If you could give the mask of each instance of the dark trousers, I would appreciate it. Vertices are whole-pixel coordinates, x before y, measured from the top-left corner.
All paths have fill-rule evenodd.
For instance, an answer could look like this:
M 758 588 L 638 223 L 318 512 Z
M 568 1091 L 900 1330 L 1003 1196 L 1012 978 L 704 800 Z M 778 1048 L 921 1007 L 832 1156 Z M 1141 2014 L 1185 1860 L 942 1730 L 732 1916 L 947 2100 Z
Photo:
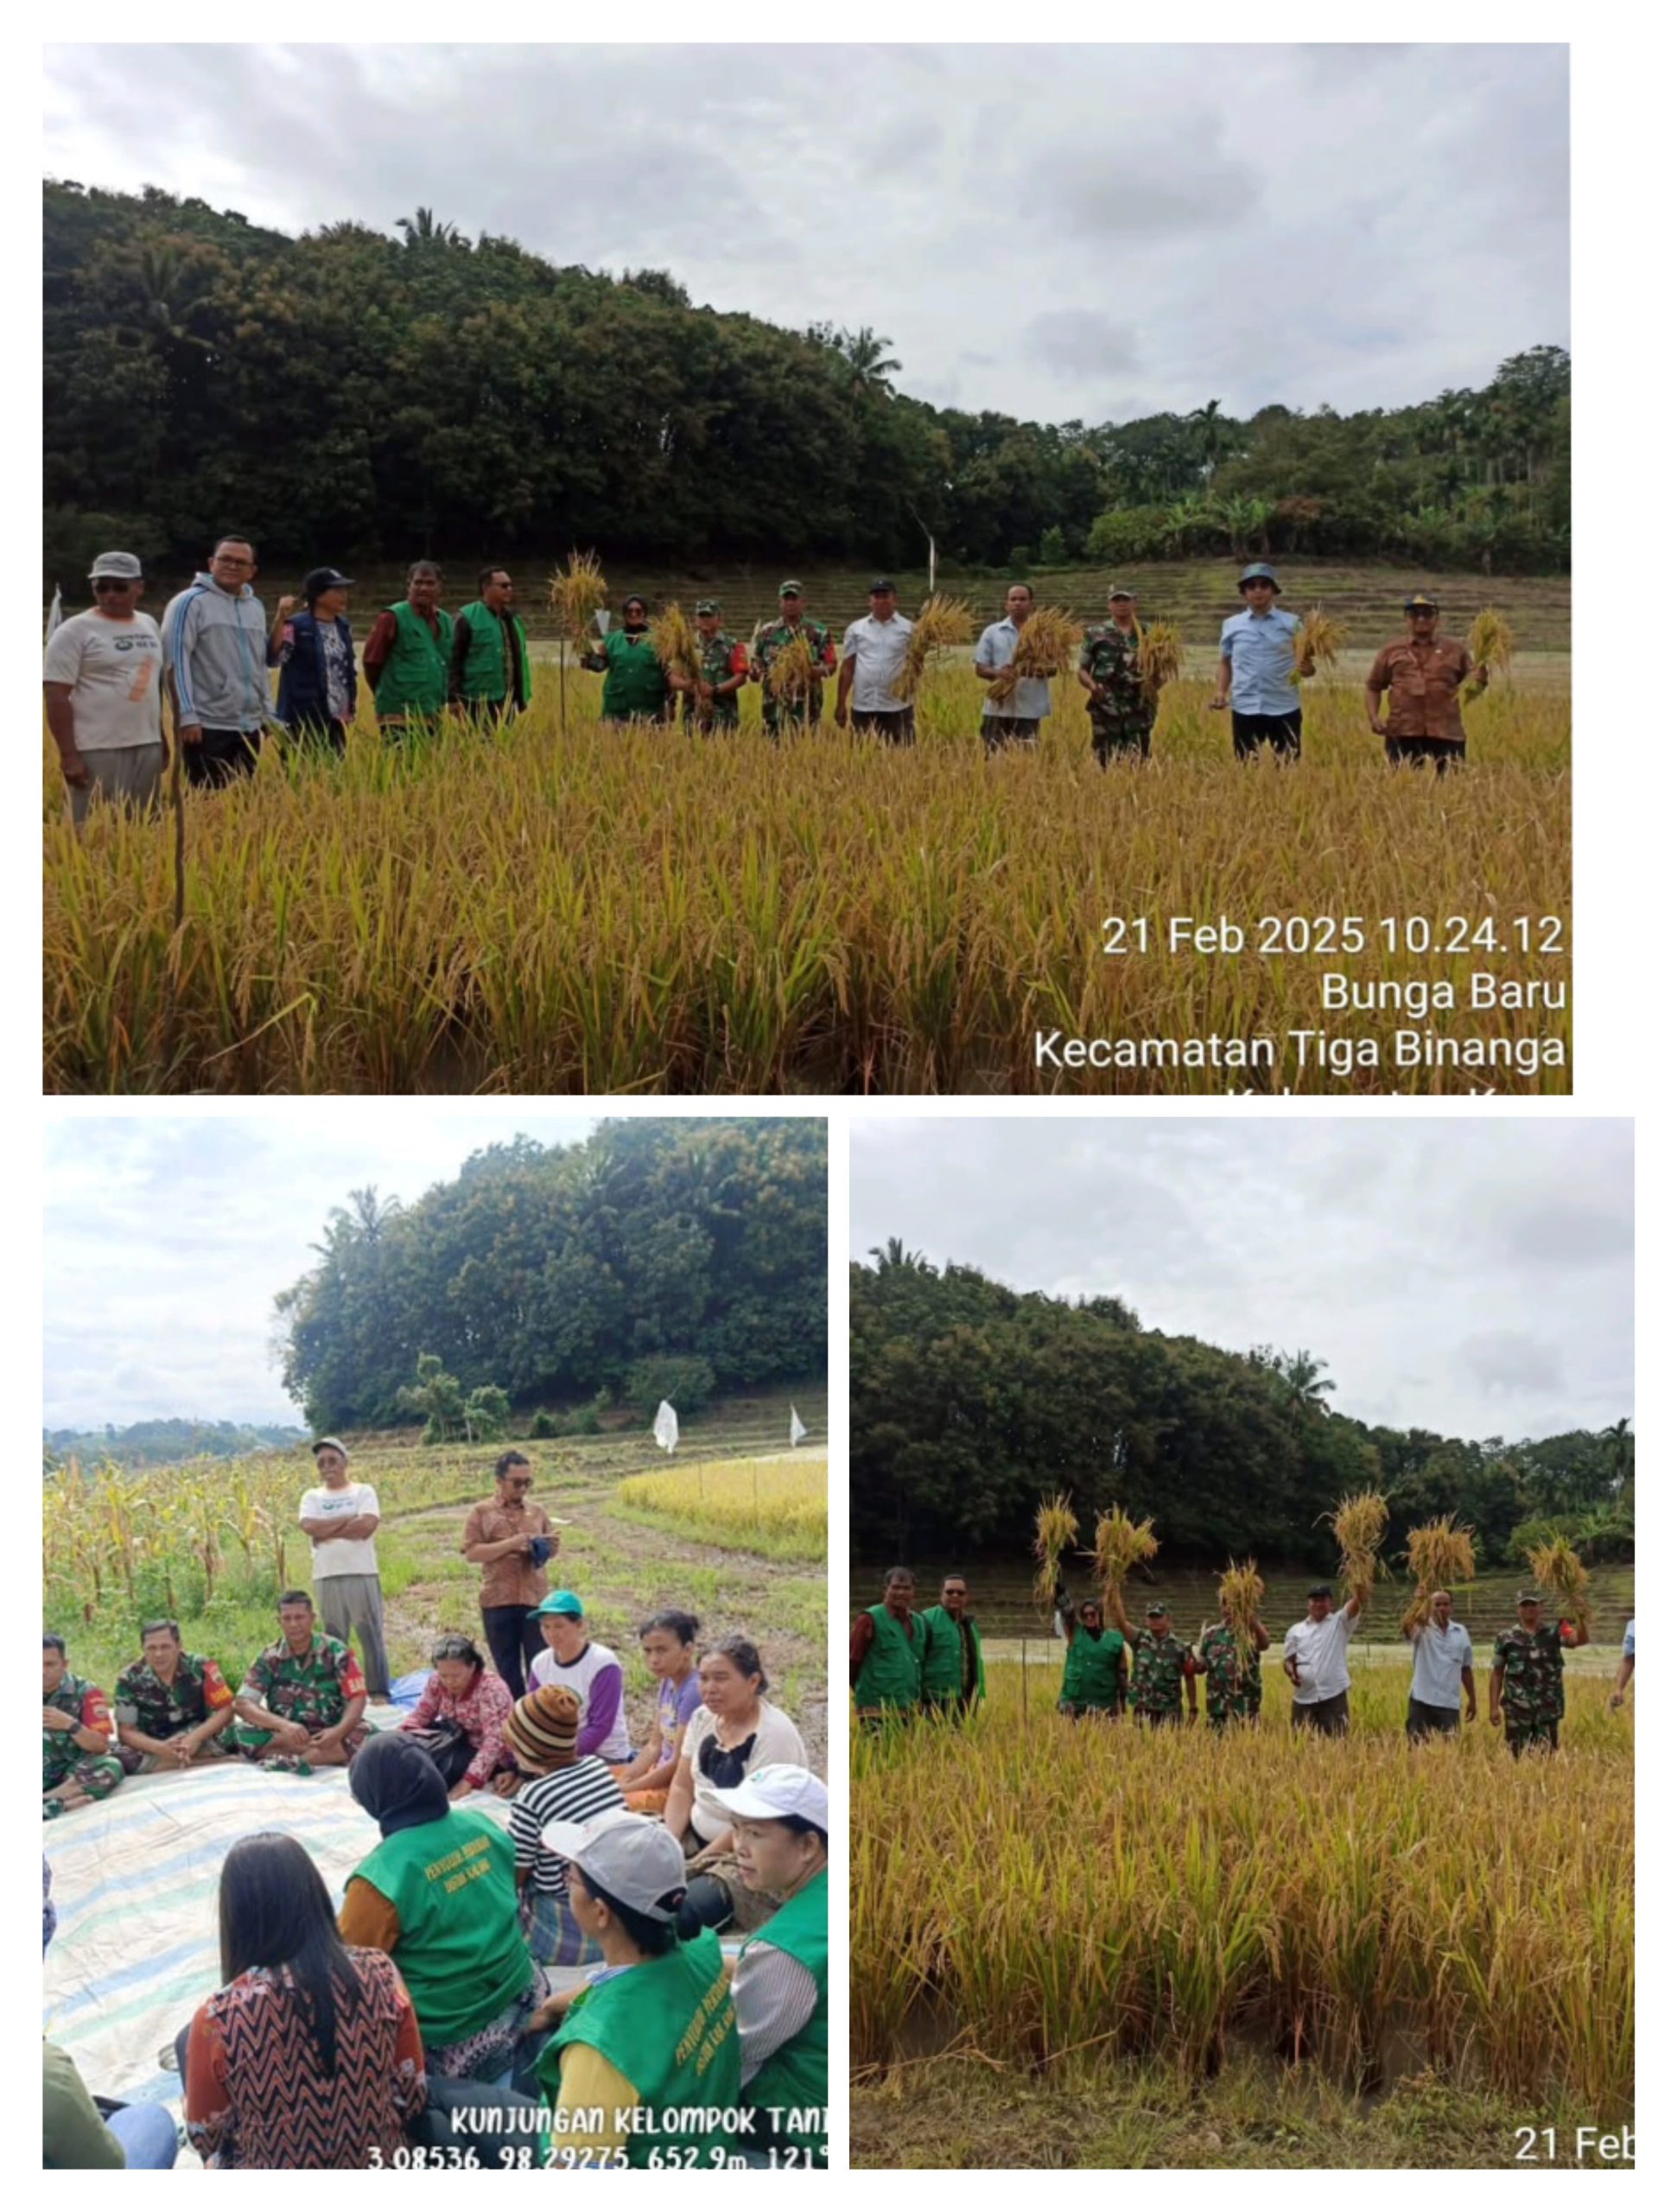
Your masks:
M 1331 1735 L 1344 1735 L 1349 1732 L 1349 1693 L 1340 1693 L 1333 1697 L 1311 1703 L 1302 1703 L 1295 1700 L 1292 1711 L 1292 1723 L 1294 1727 L 1308 1727 L 1318 1732 Z
M 1558 1750 L 1558 1722 L 1516 1724 L 1509 1721 L 1505 1724 L 1508 1745 L 1512 1755 L 1518 1758 L 1528 1749 Z
M 911 745 L 915 740 L 914 709 L 911 707 L 897 710 L 854 711 L 851 716 L 851 726 L 854 734 L 877 735 L 892 746 Z
M 499 1673 L 517 1700 L 526 1694 L 529 1663 L 545 1648 L 539 1624 L 527 1618 L 529 1609 L 522 1605 L 480 1607 L 486 1638 Z
M 1466 740 L 1390 737 L 1385 741 L 1385 754 L 1391 766 L 1432 766 L 1439 775 L 1445 773 L 1451 766 L 1466 764 Z
M 981 719 L 981 732 L 987 751 L 992 753 L 1006 749 L 1010 745 L 1034 744 L 1037 741 L 1041 720 L 987 714 Z
M 480 697 L 466 699 L 460 702 L 465 717 L 475 728 L 485 731 L 495 729 L 523 711 L 523 708 L 514 694 L 507 693 L 499 698 Z
M 288 736 L 292 746 L 300 751 L 330 751 L 340 757 L 346 751 L 347 723 L 341 721 L 304 719 L 288 725 Z
M 1144 760 L 1150 757 L 1151 731 L 1127 732 L 1109 732 L 1095 724 L 1092 730 L 1092 747 L 1096 762 L 1104 769 L 1115 758 L 1126 755 Z
M 1302 708 L 1284 715 L 1252 715 L 1232 710 L 1233 742 L 1236 759 L 1245 760 L 1254 757 L 1265 742 L 1284 758 L 1297 759 L 1301 753 Z
M 1407 1731 L 1411 1741 L 1417 1741 L 1432 1733 L 1455 1733 L 1461 1725 L 1459 1707 L 1439 1707 L 1422 1702 L 1412 1696 L 1408 1701 Z
M 199 744 L 182 746 L 182 760 L 187 783 L 197 788 L 220 788 L 253 772 L 264 734 L 260 728 L 250 732 L 205 727 Z

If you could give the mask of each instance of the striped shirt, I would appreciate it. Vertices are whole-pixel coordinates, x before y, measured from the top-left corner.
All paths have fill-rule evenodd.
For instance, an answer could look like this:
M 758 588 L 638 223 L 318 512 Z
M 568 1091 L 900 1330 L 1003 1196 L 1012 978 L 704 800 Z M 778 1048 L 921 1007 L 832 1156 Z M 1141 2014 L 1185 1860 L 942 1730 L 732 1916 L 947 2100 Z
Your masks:
M 624 1793 L 609 1767 L 600 1758 L 587 1756 L 567 1766 L 527 1780 L 510 1803 L 509 1831 L 515 1846 L 515 1867 L 518 1871 L 529 1870 L 530 1884 L 540 1891 L 556 1892 L 566 1888 L 566 1862 L 541 1844 L 542 1828 L 554 1821 L 585 1821 L 624 1806 Z

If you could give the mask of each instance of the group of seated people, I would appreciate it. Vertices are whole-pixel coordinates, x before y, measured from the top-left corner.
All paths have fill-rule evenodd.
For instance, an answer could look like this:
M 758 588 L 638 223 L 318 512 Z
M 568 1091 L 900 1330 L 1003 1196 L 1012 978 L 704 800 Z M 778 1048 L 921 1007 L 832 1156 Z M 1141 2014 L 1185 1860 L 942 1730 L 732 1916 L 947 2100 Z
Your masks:
M 580 1599 L 554 1592 L 537 1610 L 545 1644 L 516 1700 L 470 1637 L 441 1636 L 417 1703 L 396 1726 L 370 1730 L 355 1657 L 314 1625 L 311 1600 L 295 1590 L 280 1599 L 281 1637 L 251 1664 L 235 1698 L 213 1662 L 185 1652 L 174 1624 L 148 1624 L 141 1663 L 119 1677 L 114 1707 L 67 1669 L 61 1638 L 44 1638 L 48 1707 L 69 1725 L 48 1728 L 46 1796 L 58 1814 L 109 1793 L 124 1774 L 242 1754 L 287 1772 L 348 1764 L 348 1789 L 381 1838 L 350 1878 L 335 1921 L 322 1877 L 301 1842 L 280 1834 L 245 1838 L 226 1859 L 220 1891 L 221 1979 L 176 2042 L 188 2139 L 209 2165 L 360 2166 L 469 2148 L 482 2164 L 651 2165 L 674 2151 L 781 2164 L 826 2164 L 827 1796 L 791 1720 L 769 1702 L 760 1655 L 740 1636 L 702 1649 L 693 1616 L 664 1611 L 640 1628 L 641 1649 L 659 1685 L 657 1731 L 638 1752 L 626 1727 L 621 1664 L 588 1636 Z M 92 2115 L 112 2155 L 54 2157 L 54 2069 L 66 2142 L 91 2149 L 87 2093 L 49 2044 L 47 2164 L 123 2164 L 123 2111 Z M 695 2128 L 633 2115 L 734 2111 L 733 2122 Z M 508 1800 L 504 1818 L 461 1802 L 476 1789 Z M 734 1958 L 721 1944 L 729 1929 L 746 1938 Z

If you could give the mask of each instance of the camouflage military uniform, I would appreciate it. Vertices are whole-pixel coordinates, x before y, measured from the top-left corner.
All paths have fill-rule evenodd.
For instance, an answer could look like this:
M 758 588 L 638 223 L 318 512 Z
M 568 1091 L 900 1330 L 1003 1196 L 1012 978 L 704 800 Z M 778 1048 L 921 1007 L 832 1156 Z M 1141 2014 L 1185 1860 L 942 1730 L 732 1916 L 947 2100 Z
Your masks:
M 306 1654 L 295 1656 L 283 1637 L 252 1661 L 238 1694 L 257 1700 L 279 1718 L 295 1722 L 314 1736 L 339 1724 L 351 1699 L 365 1695 L 365 1683 L 354 1654 L 341 1641 L 316 1630 Z M 303 1773 L 310 1770 L 305 1756 L 266 1752 L 272 1732 L 237 1720 L 232 1729 L 241 1751 L 269 1768 Z M 346 1755 L 353 1755 L 366 1739 L 367 1731 L 364 1721 L 344 1741 Z
M 1256 1722 L 1261 1708 L 1262 1691 L 1260 1656 L 1255 1648 L 1243 1658 L 1235 1630 L 1224 1623 L 1210 1629 L 1201 1639 L 1200 1654 L 1207 1667 L 1206 1707 L 1208 1719 L 1214 1726 L 1223 1726 L 1228 1719 Z
M 1565 1710 L 1562 1674 L 1564 1657 L 1559 1624 L 1547 1624 L 1530 1632 L 1517 1624 L 1499 1635 L 1494 1647 L 1492 1665 L 1503 1670 L 1501 1704 L 1509 1749 L 1515 1757 L 1535 1745 L 1556 1746 L 1559 1726 Z
M 67 1781 L 73 1781 L 91 1797 L 98 1800 L 110 1794 L 123 1779 L 123 1769 L 115 1754 L 88 1753 L 74 1741 L 74 1731 L 43 1728 L 43 1817 L 53 1818 L 63 1810 L 62 1801 L 45 1797 Z M 78 1727 L 115 1734 L 105 1694 L 89 1681 L 67 1670 L 54 1693 L 43 1696 L 43 1707 L 53 1707 L 72 1717 Z
M 232 1704 L 232 1694 L 214 1660 L 182 1650 L 173 1681 L 166 1686 L 143 1657 L 125 1669 L 118 1677 L 112 1700 L 117 1723 L 162 1742 L 196 1728 Z M 175 1763 L 121 1745 L 117 1753 L 125 1771 L 130 1774 L 168 1770 Z M 200 1746 L 199 1758 L 212 1758 L 226 1755 L 232 1748 L 225 1730 Z
M 1106 698 L 1089 697 L 1088 703 L 1095 753 L 1103 766 L 1117 752 L 1132 751 L 1147 756 L 1157 708 L 1143 688 L 1138 659 L 1140 630 L 1127 632 L 1110 621 L 1086 631 L 1078 667 L 1105 689 Z
M 753 662 L 764 672 L 763 716 L 765 730 L 772 736 L 778 733 L 783 714 L 791 727 L 818 721 L 823 709 L 823 677 L 836 666 L 835 652 L 829 630 L 806 615 L 797 626 L 783 621 L 763 625 L 755 636 L 752 650 Z M 776 701 L 765 680 L 776 658 L 793 642 L 800 629 L 806 639 L 818 672 L 816 681 L 805 696 L 802 707 Z
M 1133 1632 L 1130 1638 L 1135 1656 L 1129 1695 L 1131 1707 L 1153 1724 L 1177 1720 L 1182 1717 L 1184 1681 L 1191 1657 L 1190 1649 L 1175 1636 L 1145 1628 Z
M 714 687 L 748 671 L 749 658 L 745 646 L 721 631 L 715 638 L 698 639 L 702 680 Z M 684 714 L 689 725 L 706 729 L 737 728 L 740 721 L 740 693 L 736 690 L 723 696 L 714 696 L 708 705 L 688 694 Z

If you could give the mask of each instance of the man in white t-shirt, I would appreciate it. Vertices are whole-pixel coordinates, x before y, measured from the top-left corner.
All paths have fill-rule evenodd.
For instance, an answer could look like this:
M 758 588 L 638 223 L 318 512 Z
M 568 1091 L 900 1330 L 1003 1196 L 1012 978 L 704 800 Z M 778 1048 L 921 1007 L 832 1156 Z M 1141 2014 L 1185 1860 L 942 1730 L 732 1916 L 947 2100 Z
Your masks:
M 1413 1669 L 1406 1731 L 1413 1742 L 1435 1732 L 1453 1733 L 1459 1728 L 1464 1690 L 1468 1721 L 1477 1719 L 1477 1696 L 1471 1638 L 1464 1626 L 1453 1619 L 1453 1594 L 1445 1589 L 1432 1592 L 1428 1619 L 1404 1630 L 1413 1649 Z
M 96 556 L 90 575 L 96 606 L 62 622 L 47 643 L 43 675 L 47 721 L 58 749 L 73 821 L 79 828 L 95 796 L 143 810 L 155 804 L 167 757 L 162 717 L 162 646 L 157 623 L 137 609 L 144 588 L 142 563 L 132 554 L 115 550 Z
M 347 1449 L 339 1439 L 327 1436 L 311 1446 L 321 1483 L 302 1494 L 298 1522 L 311 1541 L 317 1608 L 326 1633 L 348 1643 L 353 1632 L 359 1650 L 369 1699 L 377 1704 L 391 1702 L 389 1669 L 384 1638 L 382 1594 L 373 1539 L 381 1516 L 376 1493 L 371 1484 L 349 1480 Z
M 896 691 L 915 626 L 898 610 L 895 582 L 881 577 L 870 587 L 870 613 L 850 624 L 844 633 L 835 712 L 836 725 L 843 728 L 848 721 L 857 734 L 877 734 L 892 745 L 912 743 L 914 736 L 913 705 Z
M 1342 1608 L 1332 1609 L 1332 1586 L 1319 1582 L 1308 1592 L 1306 1618 L 1288 1630 L 1284 1645 L 1283 1669 L 1293 1688 L 1293 1725 L 1333 1735 L 1347 1734 L 1350 1726 L 1348 1649 L 1350 1630 L 1359 1618 L 1368 1593 L 1359 1587 Z

